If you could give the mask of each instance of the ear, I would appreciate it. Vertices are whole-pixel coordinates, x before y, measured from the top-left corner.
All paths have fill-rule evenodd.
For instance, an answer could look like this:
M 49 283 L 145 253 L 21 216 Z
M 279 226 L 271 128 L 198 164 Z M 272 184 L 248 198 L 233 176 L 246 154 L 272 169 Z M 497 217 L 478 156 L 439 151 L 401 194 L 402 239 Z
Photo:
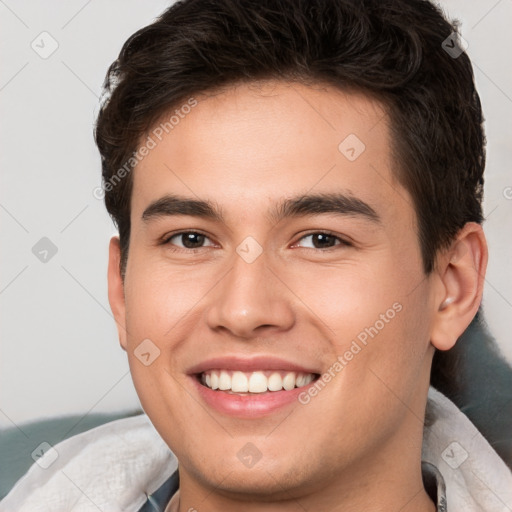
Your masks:
M 483 287 L 488 258 L 488 251 L 485 236 L 481 225 L 471 222 L 463 227 L 448 250 L 439 257 L 436 271 L 438 275 L 439 284 L 435 294 L 436 308 L 431 336 L 431 342 L 434 347 L 440 350 L 446 350 L 451 349 L 475 316 L 482 300 Z
M 119 238 L 116 236 L 111 238 L 109 248 L 108 281 L 108 295 L 110 306 L 116 322 L 120 345 L 126 351 L 127 347 L 126 330 L 125 299 L 124 296 L 124 287 L 121 275 L 121 266 L 120 268 L 121 256 L 120 243 Z

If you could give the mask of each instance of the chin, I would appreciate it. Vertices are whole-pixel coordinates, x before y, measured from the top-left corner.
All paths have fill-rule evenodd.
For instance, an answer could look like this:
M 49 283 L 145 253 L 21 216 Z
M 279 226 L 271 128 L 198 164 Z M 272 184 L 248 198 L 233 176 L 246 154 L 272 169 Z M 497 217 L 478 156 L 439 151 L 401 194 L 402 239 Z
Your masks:
M 201 466 L 194 469 L 194 476 L 205 485 L 216 490 L 214 491 L 223 496 L 232 498 L 237 496 L 244 501 L 272 501 L 288 500 L 293 497 L 302 495 L 306 491 L 305 482 L 310 487 L 312 483 L 312 478 L 321 482 L 324 476 L 306 474 L 304 468 L 297 470 L 301 463 L 291 461 L 289 456 L 284 455 L 287 459 L 285 468 L 274 459 L 269 465 L 269 459 L 265 464 L 263 458 L 251 468 L 241 467 L 240 460 L 223 461 L 215 460 L 215 462 L 205 464 L 205 460 Z M 218 468 L 223 468 L 221 473 Z

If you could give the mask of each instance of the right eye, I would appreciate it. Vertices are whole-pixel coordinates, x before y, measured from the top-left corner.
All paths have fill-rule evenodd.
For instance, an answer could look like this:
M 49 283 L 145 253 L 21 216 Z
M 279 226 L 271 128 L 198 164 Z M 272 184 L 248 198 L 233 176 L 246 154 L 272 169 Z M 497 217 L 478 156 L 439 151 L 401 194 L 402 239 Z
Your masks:
M 178 249 L 170 248 L 173 250 L 194 250 L 201 249 L 204 247 L 213 246 L 214 244 L 210 242 L 210 244 L 206 246 L 203 245 L 205 241 L 209 241 L 209 238 L 205 235 L 201 233 L 193 231 L 184 231 L 170 235 L 163 242 L 164 245 L 169 245 L 174 246 Z

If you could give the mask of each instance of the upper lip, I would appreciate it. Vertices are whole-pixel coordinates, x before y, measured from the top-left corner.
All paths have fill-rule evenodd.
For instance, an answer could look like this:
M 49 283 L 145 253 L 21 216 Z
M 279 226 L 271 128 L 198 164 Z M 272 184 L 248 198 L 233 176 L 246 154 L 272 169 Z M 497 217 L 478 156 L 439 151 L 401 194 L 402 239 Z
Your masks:
M 193 366 L 188 370 L 187 374 L 198 374 L 210 370 L 218 369 L 248 372 L 262 370 L 280 370 L 307 373 L 321 373 L 316 369 L 309 367 L 283 359 L 270 356 L 257 356 L 253 357 L 239 356 L 225 356 L 223 357 L 218 357 L 205 360 Z

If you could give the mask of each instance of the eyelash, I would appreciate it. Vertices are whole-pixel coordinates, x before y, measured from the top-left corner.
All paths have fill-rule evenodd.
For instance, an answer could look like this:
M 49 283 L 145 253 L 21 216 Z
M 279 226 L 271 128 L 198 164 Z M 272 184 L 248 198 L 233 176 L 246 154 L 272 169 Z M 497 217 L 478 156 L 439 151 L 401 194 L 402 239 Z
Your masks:
M 303 247 L 303 249 L 310 249 L 323 252 L 329 252 L 337 249 L 335 247 L 353 247 L 353 244 L 347 240 L 332 232 L 327 230 L 321 231 L 312 231 L 305 234 L 294 244 L 294 246 L 307 237 L 317 234 L 327 235 L 333 237 L 340 242 L 335 244 L 334 246 L 322 249 L 320 248 L 315 248 Z M 162 240 L 161 245 L 168 245 L 173 252 L 177 252 L 196 253 L 208 247 L 190 248 L 182 248 L 170 243 L 171 239 L 180 235 L 191 234 L 201 235 L 209 239 L 209 238 L 206 234 L 199 231 L 181 231 L 169 235 Z

